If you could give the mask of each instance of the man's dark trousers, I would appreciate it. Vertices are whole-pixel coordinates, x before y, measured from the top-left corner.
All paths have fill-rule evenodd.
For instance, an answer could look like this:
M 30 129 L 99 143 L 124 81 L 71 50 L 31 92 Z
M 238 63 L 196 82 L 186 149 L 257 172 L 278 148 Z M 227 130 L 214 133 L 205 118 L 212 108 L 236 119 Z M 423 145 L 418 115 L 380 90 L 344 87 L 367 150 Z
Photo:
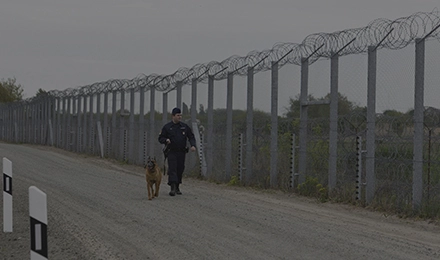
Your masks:
M 168 160 L 168 186 L 172 183 L 180 184 L 182 181 L 182 176 L 184 171 L 185 165 L 185 157 L 186 153 L 184 151 L 180 152 L 176 152 L 172 151 L 173 152 L 169 152 L 167 160 Z

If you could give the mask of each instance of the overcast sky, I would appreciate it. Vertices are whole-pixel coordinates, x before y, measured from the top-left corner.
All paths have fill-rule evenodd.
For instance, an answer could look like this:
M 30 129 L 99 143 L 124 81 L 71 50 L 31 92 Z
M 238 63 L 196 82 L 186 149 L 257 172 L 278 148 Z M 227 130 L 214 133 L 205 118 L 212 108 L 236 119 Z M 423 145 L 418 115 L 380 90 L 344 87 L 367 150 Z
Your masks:
M 198 63 L 204 63 L 215 60 L 221 61 L 233 55 L 244 56 L 253 50 L 271 49 L 276 42 L 287 42 L 300 43 L 309 34 L 321 32 L 329 32 L 366 26 L 370 22 L 378 18 L 386 18 L 392 20 L 419 12 L 428 12 L 440 7 L 440 0 L 254 0 L 73 0 L 0 0 L 0 78 L 16 77 L 17 81 L 24 88 L 25 98 L 33 97 L 39 88 L 46 90 L 73 88 L 111 79 L 131 79 L 142 73 L 148 75 L 154 73 L 165 75 L 171 74 L 181 67 L 191 67 Z

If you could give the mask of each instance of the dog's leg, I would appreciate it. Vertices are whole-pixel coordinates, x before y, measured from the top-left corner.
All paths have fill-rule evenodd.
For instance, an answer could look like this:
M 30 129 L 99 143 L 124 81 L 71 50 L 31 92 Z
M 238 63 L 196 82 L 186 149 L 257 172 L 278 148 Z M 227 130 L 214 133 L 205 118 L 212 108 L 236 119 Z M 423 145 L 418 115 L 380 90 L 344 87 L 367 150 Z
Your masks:
M 148 196 L 149 201 L 150 200 L 152 200 L 153 193 L 152 190 L 152 184 L 151 186 L 148 182 L 147 186 Z
M 155 184 L 155 197 L 158 197 L 159 193 L 159 188 L 160 184 L 161 183 L 157 182 Z

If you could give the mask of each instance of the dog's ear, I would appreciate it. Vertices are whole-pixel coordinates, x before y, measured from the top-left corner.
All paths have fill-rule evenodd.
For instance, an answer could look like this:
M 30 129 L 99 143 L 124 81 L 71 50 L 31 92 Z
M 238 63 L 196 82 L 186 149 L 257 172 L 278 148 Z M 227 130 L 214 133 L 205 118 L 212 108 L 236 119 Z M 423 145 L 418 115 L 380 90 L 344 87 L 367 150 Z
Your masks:
M 156 161 L 156 157 L 154 155 L 153 160 Z

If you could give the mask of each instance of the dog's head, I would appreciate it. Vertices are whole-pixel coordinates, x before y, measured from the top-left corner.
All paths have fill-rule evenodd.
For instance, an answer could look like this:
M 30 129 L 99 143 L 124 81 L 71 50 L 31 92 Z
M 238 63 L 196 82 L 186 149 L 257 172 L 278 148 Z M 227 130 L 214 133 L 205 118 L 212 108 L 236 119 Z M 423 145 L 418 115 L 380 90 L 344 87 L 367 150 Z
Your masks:
M 148 168 L 149 170 L 153 170 L 156 166 L 156 161 L 155 157 L 151 157 L 149 156 L 147 160 L 147 162 L 144 168 Z

